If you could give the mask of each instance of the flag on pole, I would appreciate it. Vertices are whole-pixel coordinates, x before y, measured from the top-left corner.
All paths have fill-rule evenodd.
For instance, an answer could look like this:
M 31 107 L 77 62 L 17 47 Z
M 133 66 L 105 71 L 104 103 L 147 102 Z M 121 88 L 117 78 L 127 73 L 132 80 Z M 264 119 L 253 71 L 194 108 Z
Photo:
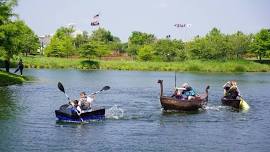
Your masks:
M 91 26 L 99 26 L 100 22 L 99 24 L 99 16 L 101 15 L 97 14 L 95 16 L 94 14 L 92 21 L 91 22 Z
M 184 27 L 190 28 L 192 24 L 174 24 L 175 27 L 180 28 L 186 28 Z

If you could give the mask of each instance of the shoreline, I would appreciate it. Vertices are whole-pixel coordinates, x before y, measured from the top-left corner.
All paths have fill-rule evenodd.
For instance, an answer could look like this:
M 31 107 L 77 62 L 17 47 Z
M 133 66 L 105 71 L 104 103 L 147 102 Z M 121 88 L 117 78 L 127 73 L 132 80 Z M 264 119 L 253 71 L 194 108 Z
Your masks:
M 231 60 L 225 61 L 211 60 L 205 61 L 207 60 L 189 60 L 178 62 L 156 62 L 152 61 L 148 62 L 137 61 L 117 60 L 112 60 L 108 61 L 102 60 L 90 60 L 79 58 L 64 58 L 48 57 L 32 56 L 27 57 L 22 57 L 25 68 L 48 69 L 68 69 L 91 70 L 113 70 L 136 71 L 166 71 L 189 72 L 222 72 L 226 73 L 227 72 L 231 73 L 238 72 L 270 72 L 270 64 L 262 64 L 247 60 Z
M 13 85 L 17 84 L 21 84 L 26 81 L 27 81 L 28 78 L 27 77 L 18 75 L 11 73 L 6 72 L 2 70 L 0 70 L 0 87 L 5 86 Z
M 115 60 L 108 61 L 102 60 L 91 60 L 83 59 L 77 58 L 79 59 L 69 58 L 70 59 L 65 58 L 45 57 L 23 57 L 23 61 L 26 68 L 38 68 L 36 69 L 42 68 L 49 69 L 53 68 L 58 69 L 64 69 L 68 68 L 84 70 L 100 69 L 101 70 L 110 70 L 145 71 L 167 71 L 190 72 L 270 72 L 270 65 L 257 63 L 252 61 L 245 60 L 241 60 L 235 61 L 237 60 L 221 61 L 213 60 L 209 61 L 195 60 L 190 60 L 179 62 L 147 62 L 137 61 Z

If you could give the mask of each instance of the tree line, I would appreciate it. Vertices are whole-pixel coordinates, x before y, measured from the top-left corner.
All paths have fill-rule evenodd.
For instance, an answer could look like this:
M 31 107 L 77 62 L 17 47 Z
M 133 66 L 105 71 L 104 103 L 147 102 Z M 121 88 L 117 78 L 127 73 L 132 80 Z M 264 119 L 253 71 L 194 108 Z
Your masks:
M 42 55 L 54 57 L 62 57 L 69 58 L 75 56 L 91 59 L 100 58 L 104 56 L 108 56 L 114 52 L 120 54 L 124 53 L 136 60 L 149 61 L 162 61 L 167 62 L 197 59 L 202 60 L 228 60 L 254 57 L 258 57 L 260 60 L 264 57 L 270 57 L 270 29 L 261 29 L 258 33 L 252 34 L 246 34 L 240 31 L 232 34 L 224 34 L 217 28 L 213 28 L 204 36 L 195 36 L 192 40 L 185 42 L 180 39 L 162 38 L 158 38 L 153 34 L 137 31 L 132 32 L 128 39 L 128 42 L 124 43 L 117 37 L 113 35 L 110 31 L 103 28 L 99 28 L 91 33 L 85 31 L 77 35 L 75 29 L 72 25 L 68 27 L 60 27 L 55 33 L 50 40 L 50 43 L 46 46 Z M 0 56 L 5 59 L 6 66 L 6 70 L 9 71 L 9 65 L 10 61 L 14 56 L 22 54 L 27 56 L 29 54 L 37 54 L 37 50 L 41 47 L 38 37 L 23 21 L 19 19 L 17 15 L 13 13 L 13 9 L 17 4 L 17 0 L 0 0 Z
M 20 20 L 17 15 L 13 13 L 13 9 L 17 4 L 17 0 L 1 0 L 0 3 L 0 57 L 4 58 L 5 62 L 6 71 L 9 72 L 9 69 L 10 61 L 15 55 L 22 54 L 27 54 L 34 50 L 37 50 L 39 47 L 39 41 L 38 36 L 23 22 L 25 21 Z
M 112 52 L 125 53 L 137 60 L 150 61 L 166 61 L 164 62 L 179 61 L 192 59 L 209 60 L 229 60 L 253 57 L 257 57 L 261 60 L 262 57 L 270 57 L 270 29 L 261 29 L 257 34 L 245 34 L 241 31 L 231 34 L 225 34 L 215 27 L 204 36 L 196 36 L 190 41 L 186 42 L 177 39 L 163 38 L 159 39 L 153 34 L 136 31 L 132 32 L 127 43 L 122 43 L 118 37 L 112 35 L 111 32 L 103 28 L 100 28 L 94 31 L 91 35 L 85 31 L 81 34 L 75 36 L 71 34 L 74 32 L 73 27 L 61 27 L 56 32 L 52 38 L 50 44 L 45 49 L 45 56 L 68 57 L 75 55 L 90 59 L 91 58 L 106 56 L 111 54 Z

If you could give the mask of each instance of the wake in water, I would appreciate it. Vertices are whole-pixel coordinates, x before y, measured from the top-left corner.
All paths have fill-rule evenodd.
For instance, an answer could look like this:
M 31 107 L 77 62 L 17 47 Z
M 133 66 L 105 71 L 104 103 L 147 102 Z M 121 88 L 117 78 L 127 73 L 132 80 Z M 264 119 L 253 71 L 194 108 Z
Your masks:
M 124 117 L 124 110 L 120 108 L 116 105 L 115 105 L 109 109 L 106 109 L 105 114 L 105 118 L 110 119 L 118 119 L 116 120 L 120 119 Z
M 222 110 L 227 108 L 224 106 L 219 105 L 219 106 L 214 105 L 208 106 L 209 105 L 205 106 L 205 108 L 203 109 L 208 110 L 221 111 Z

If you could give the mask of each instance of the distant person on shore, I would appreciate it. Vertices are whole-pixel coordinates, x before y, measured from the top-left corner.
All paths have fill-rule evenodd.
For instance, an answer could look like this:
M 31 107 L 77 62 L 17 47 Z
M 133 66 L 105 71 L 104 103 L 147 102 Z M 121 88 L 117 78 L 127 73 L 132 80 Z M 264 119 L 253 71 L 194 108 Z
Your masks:
M 17 66 L 16 70 L 13 72 L 15 73 L 19 71 L 20 69 L 20 74 L 22 75 L 23 74 L 23 70 L 24 66 L 22 60 L 23 59 L 20 59 Z

